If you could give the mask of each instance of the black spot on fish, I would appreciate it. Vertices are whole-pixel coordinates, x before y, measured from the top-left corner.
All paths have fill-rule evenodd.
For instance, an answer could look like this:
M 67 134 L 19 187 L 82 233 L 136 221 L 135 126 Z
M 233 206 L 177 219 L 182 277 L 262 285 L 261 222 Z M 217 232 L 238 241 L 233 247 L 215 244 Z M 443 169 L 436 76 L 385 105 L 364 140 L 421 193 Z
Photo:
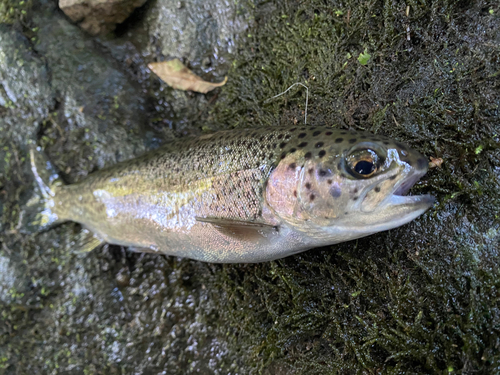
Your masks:
M 305 159 L 310 159 L 312 156 L 311 152 L 307 152 L 304 156 Z
M 271 153 L 268 155 L 268 159 L 272 159 L 274 155 L 275 154 Z
M 283 134 L 279 134 L 277 137 L 278 139 L 282 139 L 283 138 Z
M 306 182 L 305 185 L 306 188 L 309 189 L 311 188 L 311 184 L 308 182 Z
M 354 199 L 353 200 L 355 201 L 359 198 L 357 196 L 352 198 Z
M 289 169 L 295 169 L 297 167 L 296 163 L 292 163 L 289 165 Z
M 325 157 L 326 152 L 327 151 L 321 150 L 318 154 L 318 155 L 321 159 L 324 155 Z
M 329 136 L 333 134 L 333 132 L 329 131 L 324 134 L 327 136 Z
M 320 177 L 324 177 L 328 175 L 331 175 L 331 171 L 322 169 L 321 168 L 318 172 L 318 174 Z
M 290 148 L 290 153 L 294 153 L 296 150 L 296 148 L 292 148 L 291 150 Z
M 354 188 L 352 192 L 355 194 L 358 192 L 358 188 Z
M 272 147 L 274 150 L 277 146 L 277 144 L 275 143 L 274 144 L 273 142 Z
M 303 138 L 308 134 L 304 133 L 300 133 L 298 136 L 298 138 Z
M 280 159 L 284 159 L 286 157 L 286 153 L 282 153 L 280 157 Z
M 282 142 L 279 146 L 282 150 L 286 145 L 287 143 L 286 142 Z
M 311 202 L 312 201 L 315 199 L 315 195 L 313 194 L 312 193 L 309 197 Z
M 374 191 L 378 193 L 379 191 L 380 193 L 381 188 L 378 186 L 374 188 Z
M 388 145 L 390 144 L 388 141 L 384 141 L 383 144 Z
M 296 130 L 297 130 L 297 128 L 293 128 L 288 131 L 293 132 Z
M 294 197 L 297 197 L 297 192 L 295 189 L 293 193 Z
M 316 143 L 315 147 L 318 148 L 319 148 L 323 147 L 324 143 L 325 142 L 320 142 Z
M 335 138 L 335 143 L 339 143 L 343 142 L 343 138 L 337 138 L 336 140 Z
M 333 182 L 333 180 L 329 179 L 327 181 L 328 184 L 332 184 Z
M 260 139 L 261 142 L 265 140 L 265 136 L 261 136 Z
M 341 190 L 339 186 L 335 185 L 336 186 L 332 186 L 329 191 L 330 195 L 334 198 L 337 198 L 341 196 Z
M 356 142 L 358 140 L 355 138 L 353 138 L 349 140 L 349 143 L 352 144 Z
M 321 134 L 321 131 L 315 131 L 313 134 L 313 136 L 317 136 Z
M 303 148 L 303 147 L 307 146 L 307 142 L 303 142 L 298 145 L 299 148 Z
M 308 171 L 309 174 L 312 175 L 314 171 L 313 167 L 312 169 L 311 167 Z
M 388 179 L 390 180 L 394 180 L 398 177 L 395 175 L 393 176 L 392 176 Z

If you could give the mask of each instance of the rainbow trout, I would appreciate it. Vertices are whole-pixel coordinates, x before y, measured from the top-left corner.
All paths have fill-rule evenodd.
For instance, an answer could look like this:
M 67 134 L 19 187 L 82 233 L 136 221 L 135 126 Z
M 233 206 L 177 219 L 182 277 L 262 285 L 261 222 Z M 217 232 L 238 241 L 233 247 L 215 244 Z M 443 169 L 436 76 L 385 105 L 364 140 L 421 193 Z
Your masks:
M 40 154 L 31 150 L 32 169 L 43 196 L 43 200 L 31 208 L 37 210 L 36 224 L 40 230 L 65 221 L 77 221 L 94 234 L 94 240 L 90 248 L 102 242 L 132 247 L 137 250 L 184 257 L 210 262 L 261 262 L 285 257 L 311 248 L 343 242 L 400 226 L 414 219 L 432 206 L 434 200 L 430 195 L 404 196 L 420 177 L 426 173 L 428 162 L 422 155 L 405 145 L 382 136 L 320 127 L 274 127 L 266 129 L 229 130 L 175 141 L 140 157 L 91 174 L 77 184 L 63 185 L 58 177 L 44 171 L 47 164 L 38 162 Z

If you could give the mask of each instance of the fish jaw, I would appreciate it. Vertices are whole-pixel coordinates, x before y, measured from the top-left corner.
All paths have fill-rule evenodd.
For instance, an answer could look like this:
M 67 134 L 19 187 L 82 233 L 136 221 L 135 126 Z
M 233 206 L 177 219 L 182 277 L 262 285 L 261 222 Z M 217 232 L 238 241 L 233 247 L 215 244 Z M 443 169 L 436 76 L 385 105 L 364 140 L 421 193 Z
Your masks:
M 387 201 L 382 208 L 368 214 L 358 214 L 355 222 L 345 221 L 336 225 L 335 233 L 338 230 L 347 231 L 357 235 L 353 238 L 361 237 L 357 234 L 367 235 L 396 228 L 408 223 L 421 215 L 431 207 L 432 207 L 435 201 L 434 197 L 430 195 L 406 196 L 396 195 L 392 195 Z
M 335 221 L 329 228 L 325 228 L 325 235 L 337 236 L 341 233 L 349 233 L 349 239 L 353 239 L 367 236 L 371 234 L 396 228 L 408 223 L 421 215 L 434 205 L 436 199 L 431 195 L 427 194 L 423 195 L 405 195 L 415 184 L 422 177 L 427 173 L 427 167 L 419 169 L 411 169 L 409 173 L 404 175 L 394 184 L 393 191 L 374 209 L 363 211 L 365 201 L 370 192 L 366 194 L 357 207 L 358 211 L 354 211 L 344 218 Z
M 414 170 L 410 175 L 398 182 L 395 187 L 393 193 L 389 195 L 387 199 L 381 204 L 377 211 L 380 211 L 379 217 L 380 223 L 368 226 L 368 229 L 372 229 L 375 231 L 382 231 L 398 227 L 407 223 L 413 220 L 432 207 L 435 202 L 435 198 L 431 195 L 427 194 L 423 195 L 405 195 L 426 172 L 426 169 L 419 171 Z

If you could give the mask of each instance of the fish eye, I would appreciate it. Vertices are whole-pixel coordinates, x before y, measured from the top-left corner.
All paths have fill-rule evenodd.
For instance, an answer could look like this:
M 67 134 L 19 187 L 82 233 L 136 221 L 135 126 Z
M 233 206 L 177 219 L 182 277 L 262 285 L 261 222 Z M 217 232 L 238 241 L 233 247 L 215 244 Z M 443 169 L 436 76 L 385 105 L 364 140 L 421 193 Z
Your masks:
M 354 176 L 363 178 L 367 178 L 373 175 L 379 168 L 379 158 L 376 152 L 370 149 L 365 149 L 363 150 L 357 150 L 348 155 L 346 159 L 348 167 Z

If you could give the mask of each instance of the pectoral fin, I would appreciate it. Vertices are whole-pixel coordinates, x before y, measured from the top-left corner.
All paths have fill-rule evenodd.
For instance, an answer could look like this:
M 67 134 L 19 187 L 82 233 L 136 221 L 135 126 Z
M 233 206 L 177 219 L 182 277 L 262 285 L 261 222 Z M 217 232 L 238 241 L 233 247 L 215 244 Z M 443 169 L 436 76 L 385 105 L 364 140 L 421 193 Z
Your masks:
M 274 233 L 278 233 L 278 227 L 264 223 L 230 219 L 214 217 L 205 217 L 207 218 L 195 217 L 198 222 L 210 224 L 221 233 L 227 236 L 232 237 L 241 241 L 254 241 L 265 238 Z

